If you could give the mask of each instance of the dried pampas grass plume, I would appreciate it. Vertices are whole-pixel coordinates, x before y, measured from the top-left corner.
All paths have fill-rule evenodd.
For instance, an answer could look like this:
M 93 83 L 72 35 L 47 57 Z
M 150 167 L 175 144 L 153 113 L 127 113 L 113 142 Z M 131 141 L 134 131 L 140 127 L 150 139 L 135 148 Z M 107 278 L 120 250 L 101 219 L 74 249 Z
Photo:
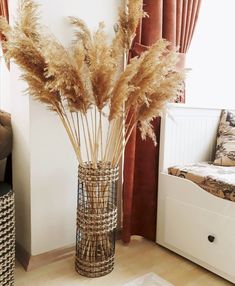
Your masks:
M 27 90 L 34 98 L 47 104 L 50 110 L 55 110 L 59 105 L 59 99 L 58 92 L 51 92 L 45 87 L 48 80 L 45 75 L 46 62 L 41 50 L 42 44 L 40 29 L 40 25 L 38 23 L 38 5 L 31 1 L 27 0 L 21 0 L 19 4 L 17 20 L 14 27 L 10 27 L 4 18 L 0 18 L 0 29 L 5 34 L 7 41 L 5 45 L 6 53 L 6 57 L 8 61 L 12 58 L 16 64 L 20 66 L 22 70 L 22 78 L 28 82 L 28 88 Z
M 83 80 L 83 74 L 78 71 L 83 68 L 84 61 L 84 57 L 81 52 L 80 66 L 78 66 L 78 62 L 74 61 L 74 59 L 67 49 L 65 49 L 63 45 L 59 43 L 56 39 L 47 37 L 44 41 L 44 44 L 42 48 L 42 52 L 44 56 L 46 62 L 46 66 L 44 70 L 44 74 L 48 80 L 46 84 L 47 89 L 53 92 L 59 92 L 67 101 L 69 111 L 79 111 L 83 113 L 86 113 L 92 101 L 92 96 L 89 89 L 87 89 L 85 84 L 88 79 Z
M 92 36 L 87 26 L 84 21 L 78 18 L 74 17 L 70 17 L 68 18 L 70 23 L 74 28 L 74 37 L 75 35 L 74 43 L 75 45 L 80 42 L 82 43 L 87 54 L 91 47 L 92 37 Z
M 100 23 L 98 30 L 94 33 L 91 47 L 89 50 L 88 57 L 90 61 L 89 68 L 90 68 L 92 84 L 93 88 L 96 105 L 98 108 L 100 112 L 108 102 L 110 98 L 117 66 L 116 63 L 115 58 L 113 58 L 111 49 L 108 42 L 106 32 L 105 34 L 104 27 L 105 29 L 104 23 Z
M 38 41 L 40 37 L 40 33 L 39 16 L 40 16 L 38 12 L 39 4 L 33 1 L 29 0 L 20 0 L 19 3 L 17 16 L 17 20 L 15 24 L 15 29 L 16 29 L 20 32 L 25 34 L 28 37 L 36 41 Z
M 7 19 L 4 17 L 0 17 L 0 30 L 2 33 L 6 38 L 7 40 L 10 37 L 11 31 L 12 30 L 8 23 Z
M 117 38 L 120 42 L 119 44 L 122 49 L 125 48 L 123 49 L 129 50 L 131 47 L 133 39 L 134 39 L 137 27 L 140 21 L 144 15 L 143 10 L 143 0 L 122 0 L 121 4 L 121 8 L 119 10 L 118 30 L 117 34 Z
M 39 23 L 38 4 L 31 0 L 20 0 L 17 19 L 14 25 L 10 27 L 5 19 L 0 18 L 0 29 L 5 36 L 7 40 L 4 44 L 7 60 L 13 59 L 22 70 L 22 79 L 28 83 L 28 93 L 36 99 L 46 104 L 53 111 L 57 113 L 63 124 L 76 154 L 79 164 L 89 160 L 95 169 L 99 161 L 117 166 L 124 148 L 134 128 L 138 125 L 143 139 L 150 137 L 156 145 L 156 139 L 151 122 L 156 116 L 160 115 L 166 104 L 181 92 L 184 78 L 184 72 L 179 72 L 176 68 L 178 58 L 177 51 L 165 40 L 161 39 L 140 56 L 133 59 L 121 69 L 122 59 L 127 59 L 139 22 L 145 14 L 142 9 L 143 0 L 122 0 L 115 37 L 110 43 L 106 33 L 104 24 L 100 23 L 98 28 L 93 34 L 81 19 L 73 17 L 68 17 L 74 31 L 74 38 L 70 46 L 66 48 Z M 84 144 L 86 155 L 86 160 L 81 152 L 82 144 Z M 104 124 L 109 126 L 107 135 L 104 131 Z
M 138 87 L 135 86 L 132 82 L 133 79 L 137 73 L 141 61 L 137 57 L 132 59 L 125 69 L 121 74 L 119 78 L 116 82 L 113 89 L 113 97 L 111 98 L 109 119 L 112 120 L 116 118 L 121 117 L 123 110 L 123 103 L 125 103 L 128 99 L 131 94 L 135 92 Z

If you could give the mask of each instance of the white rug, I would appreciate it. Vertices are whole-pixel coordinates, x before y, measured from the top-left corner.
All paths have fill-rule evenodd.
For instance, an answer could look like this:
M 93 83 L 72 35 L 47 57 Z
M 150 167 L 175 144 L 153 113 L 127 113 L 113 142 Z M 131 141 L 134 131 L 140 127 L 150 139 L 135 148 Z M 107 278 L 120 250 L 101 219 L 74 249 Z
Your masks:
M 148 273 L 144 275 L 123 285 L 124 286 L 174 286 L 174 285 L 168 282 L 162 278 L 158 276 L 154 273 Z

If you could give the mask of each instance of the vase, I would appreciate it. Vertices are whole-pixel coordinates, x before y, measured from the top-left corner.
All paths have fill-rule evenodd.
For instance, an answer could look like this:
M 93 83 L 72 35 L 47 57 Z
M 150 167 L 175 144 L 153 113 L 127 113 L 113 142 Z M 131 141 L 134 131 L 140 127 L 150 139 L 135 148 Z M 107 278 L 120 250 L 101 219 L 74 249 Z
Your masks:
M 76 248 L 75 268 L 78 273 L 87 277 L 98 277 L 103 276 L 111 272 L 114 267 L 115 241 L 115 237 L 117 222 L 117 185 L 119 173 L 118 167 L 111 167 L 110 163 L 99 162 L 95 168 L 92 163 L 88 162 L 79 166 L 78 171 L 78 192 L 77 215 Z

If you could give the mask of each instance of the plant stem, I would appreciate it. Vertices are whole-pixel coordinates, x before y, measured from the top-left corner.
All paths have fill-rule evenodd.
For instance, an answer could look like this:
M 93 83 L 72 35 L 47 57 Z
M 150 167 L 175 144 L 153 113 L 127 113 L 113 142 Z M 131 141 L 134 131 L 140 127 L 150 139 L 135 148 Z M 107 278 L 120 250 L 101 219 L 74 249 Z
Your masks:
M 91 109 L 90 115 L 91 119 L 92 133 L 92 139 L 93 143 L 92 143 L 94 147 L 95 141 L 95 137 L 94 128 L 94 124 L 93 113 Z
M 108 129 L 107 133 L 105 146 L 104 157 L 102 157 L 102 160 L 105 161 L 106 159 L 106 155 L 108 143 L 110 134 L 111 126 L 112 122 L 109 122 L 108 127 Z
M 86 152 L 87 154 L 87 159 L 89 163 L 90 159 L 88 149 L 87 138 L 86 134 L 85 129 L 83 118 L 81 112 L 80 114 L 82 125 L 83 131 L 85 143 Z
M 76 128 L 74 119 L 73 114 L 71 111 L 70 114 L 72 122 L 74 132 L 73 132 L 75 135 L 77 141 L 77 145 L 80 146 L 80 139 L 78 135 L 77 128 Z
M 136 126 L 137 122 L 134 124 L 132 125 L 134 126 L 132 126 L 130 131 L 126 138 L 120 153 L 119 154 L 119 155 L 115 161 L 114 160 L 114 164 L 117 165 L 119 162 L 121 158 L 122 154 L 123 151 L 133 131 Z
M 117 121 L 117 119 L 114 119 L 111 126 L 111 130 L 109 138 L 107 145 L 106 156 L 106 160 L 109 161 L 110 161 L 110 156 L 109 156 L 111 151 L 112 143 L 113 145 L 113 140 L 115 133 Z
M 81 143 L 80 130 L 79 121 L 78 112 L 76 112 L 76 119 L 77 129 L 79 141 L 79 148 L 81 148 Z
M 102 113 L 100 110 L 100 145 L 101 155 L 100 153 L 101 157 L 102 159 L 103 157 L 103 135 L 102 120 Z
M 94 153 L 94 146 L 92 144 L 91 138 L 89 125 L 88 123 L 87 114 L 84 115 L 85 119 L 86 125 L 88 136 L 88 138 L 90 146 L 90 149 L 93 165 L 94 163 L 93 167 L 96 168 L 97 168 L 97 165 Z
M 82 166 L 83 163 L 80 151 L 80 148 L 76 145 L 73 134 L 72 134 L 70 129 L 63 115 L 60 110 L 59 110 L 57 106 L 56 108 L 57 114 L 58 114 L 62 122 L 69 137 L 70 141 L 72 145 L 78 160 L 79 164 L 81 164 Z

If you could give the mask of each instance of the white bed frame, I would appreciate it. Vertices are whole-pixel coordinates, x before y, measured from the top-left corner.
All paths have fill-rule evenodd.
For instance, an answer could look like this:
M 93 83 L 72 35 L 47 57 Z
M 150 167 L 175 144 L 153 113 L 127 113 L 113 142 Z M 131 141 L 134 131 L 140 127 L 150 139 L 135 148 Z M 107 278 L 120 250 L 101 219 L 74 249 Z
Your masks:
M 167 174 L 167 168 L 171 166 L 203 161 L 210 161 L 213 156 L 216 136 L 221 110 L 217 109 L 196 108 L 192 108 L 177 104 L 169 104 L 169 114 L 163 117 L 161 127 L 160 155 L 159 178 L 158 201 L 157 224 L 157 243 L 183 256 L 230 281 L 235 283 L 235 203 L 230 201 L 225 200 L 212 195 L 202 189 L 197 185 L 189 180 L 173 176 Z M 212 240 L 214 236 L 214 242 L 209 242 L 209 235 Z

